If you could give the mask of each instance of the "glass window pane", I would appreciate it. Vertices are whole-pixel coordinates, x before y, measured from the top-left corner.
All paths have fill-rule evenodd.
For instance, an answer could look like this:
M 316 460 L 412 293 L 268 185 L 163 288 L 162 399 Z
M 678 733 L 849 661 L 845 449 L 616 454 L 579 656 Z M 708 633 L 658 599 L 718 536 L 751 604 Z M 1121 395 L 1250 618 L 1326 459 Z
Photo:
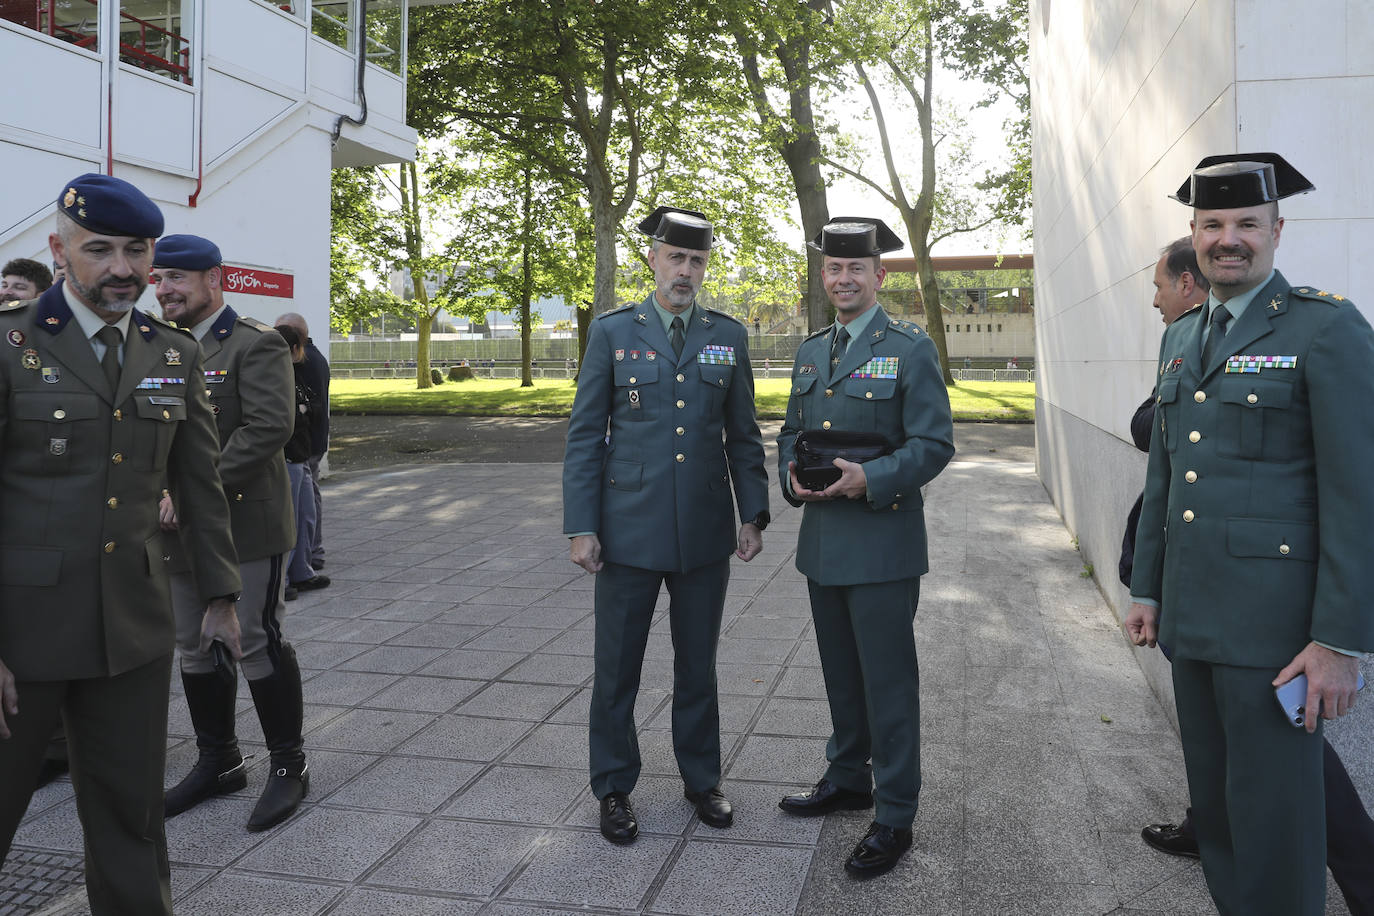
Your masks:
M 369 61 L 399 75 L 402 71 L 403 4 L 400 0 L 375 0 L 368 5 L 366 17 L 367 45 L 367 57 Z
M 0 18 L 41 32 L 50 36 L 93 51 L 99 51 L 98 0 L 8 0 L 0 0 Z
M 121 61 L 187 84 L 191 83 L 190 9 L 188 0 L 121 0 L 118 28 L 119 32 L 119 54 Z
M 340 47 L 351 50 L 354 46 L 352 41 L 353 31 L 352 22 L 353 0 L 312 0 L 311 31 L 316 35 Z

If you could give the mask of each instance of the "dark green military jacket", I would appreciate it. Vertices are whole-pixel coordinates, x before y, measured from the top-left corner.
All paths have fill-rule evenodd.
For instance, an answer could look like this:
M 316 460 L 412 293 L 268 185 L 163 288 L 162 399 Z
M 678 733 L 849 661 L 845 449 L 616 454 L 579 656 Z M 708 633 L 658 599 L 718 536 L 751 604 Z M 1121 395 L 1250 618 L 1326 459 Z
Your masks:
M 852 340 L 838 366 L 829 363 L 833 325 L 803 341 L 795 358 L 786 418 L 779 435 L 779 477 L 785 497 L 795 505 L 803 505 L 788 494 L 788 462 L 795 460 L 794 443 L 799 431 L 811 429 L 880 433 L 896 448 L 893 454 L 865 463 L 868 499 L 806 503 L 797 547 L 796 568 L 820 585 L 846 585 L 916 578 L 929 570 L 921 488 L 945 467 L 954 454 L 951 411 L 934 344 L 914 323 L 891 320 L 878 305 L 862 337 Z
M 1230 328 L 1211 365 L 1201 366 L 1201 339 L 1206 309 L 1183 316 L 1165 331 L 1160 351 L 1155 422 L 1135 555 L 1131 594 L 1161 602 L 1161 639 L 1178 657 L 1238 666 L 1282 667 L 1312 640 L 1348 650 L 1374 651 L 1374 567 L 1367 536 L 1374 508 L 1374 333 L 1361 313 L 1345 298 L 1310 287 L 1292 288 L 1277 271 Z
M 19 680 L 62 680 L 117 675 L 173 652 L 174 632 L 165 549 L 157 509 L 165 478 L 180 494 L 182 518 L 203 600 L 238 592 L 241 588 L 224 495 L 216 468 L 220 448 L 203 380 L 200 350 L 191 335 L 137 311 L 133 311 L 118 392 L 111 389 L 58 284 L 38 299 L 0 307 L 0 455 L 0 657 Z
M 755 416 L 754 388 L 745 326 L 726 314 L 695 306 L 681 356 L 676 358 L 650 298 L 643 303 L 603 314 L 592 323 L 568 430 L 563 475 L 564 533 L 596 532 L 607 562 L 660 571 L 686 571 L 727 558 L 736 548 L 738 523 L 753 520 L 768 507 L 768 487 L 761 436 Z
M 227 305 L 201 340 L 206 388 L 221 442 L 219 471 L 229 504 L 234 542 L 241 562 L 269 557 L 289 551 L 296 542 L 294 511 L 283 449 L 295 425 L 294 373 L 288 346 L 277 330 L 255 319 L 240 317 Z M 175 569 L 185 568 L 180 555 L 173 560 Z

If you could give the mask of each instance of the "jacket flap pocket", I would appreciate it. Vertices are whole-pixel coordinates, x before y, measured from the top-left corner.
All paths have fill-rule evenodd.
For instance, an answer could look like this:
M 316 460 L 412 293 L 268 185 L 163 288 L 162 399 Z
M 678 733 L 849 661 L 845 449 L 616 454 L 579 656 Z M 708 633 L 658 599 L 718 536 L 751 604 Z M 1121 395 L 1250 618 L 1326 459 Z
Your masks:
M 845 380 L 845 392 L 849 397 L 870 400 L 884 400 L 893 398 L 896 388 L 896 379 L 856 379 L 851 377 Z
M 1318 548 L 1317 532 L 1313 523 L 1301 521 L 1237 518 L 1227 519 L 1227 543 L 1229 554 L 1238 557 L 1255 557 L 1315 561 Z
M 658 362 L 641 359 L 629 363 L 617 362 L 614 366 L 614 384 L 619 387 L 630 387 L 658 382 Z
M 613 459 L 607 463 L 606 470 L 607 484 L 614 488 L 624 490 L 640 490 L 642 483 L 643 465 L 638 462 L 634 462 L 617 459 Z
M 1178 396 L 1179 379 L 1176 377 L 1163 379 L 1159 383 L 1157 389 L 1157 403 L 1172 403 L 1176 401 Z
M 1289 382 L 1255 377 L 1245 378 L 1233 378 L 1222 379 L 1220 394 L 1223 403 L 1234 404 L 1249 408 L 1288 408 L 1291 404 L 1293 383 Z
M 803 394 L 809 392 L 816 382 L 817 377 L 814 373 L 800 374 L 793 381 L 792 394 Z
M 83 392 L 21 392 L 13 394 L 13 416 L 20 420 L 59 422 L 94 419 L 103 413 L 101 400 L 95 395 Z
M 723 389 L 729 386 L 734 370 L 734 366 L 722 364 L 699 364 L 700 376 L 704 383 L 714 388 Z
M 144 396 L 134 398 L 139 418 L 152 419 L 167 422 L 177 421 L 186 419 L 185 399 L 179 397 L 161 396 Z

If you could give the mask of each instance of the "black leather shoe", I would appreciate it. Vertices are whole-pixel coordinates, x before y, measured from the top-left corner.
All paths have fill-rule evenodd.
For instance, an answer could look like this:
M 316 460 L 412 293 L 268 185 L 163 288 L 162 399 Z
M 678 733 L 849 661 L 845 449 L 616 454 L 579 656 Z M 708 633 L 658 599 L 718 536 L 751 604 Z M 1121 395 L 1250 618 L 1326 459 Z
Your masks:
M 1171 855 L 1194 858 L 1200 858 L 1196 838 L 1189 826 L 1165 823 L 1149 825 L 1143 828 L 1141 835 L 1145 842 L 1154 849 Z
M 895 828 L 874 822 L 864 837 L 857 845 L 845 865 L 846 872 L 857 878 L 872 878 L 890 871 L 912 844 L 912 830 Z
M 601 800 L 600 831 L 607 840 L 618 845 L 625 845 L 634 841 L 638 834 L 638 825 L 631 802 L 627 794 L 622 792 L 611 792 Z
M 280 765 L 274 761 L 262 793 L 251 814 L 247 824 L 248 830 L 255 832 L 268 829 L 286 820 L 299 806 L 309 790 L 309 768 L 302 760 L 298 766 Z
M 730 803 L 719 789 L 715 787 L 701 792 L 684 791 L 684 797 L 692 803 L 700 820 L 709 826 L 717 828 L 727 828 L 733 824 L 733 810 Z
M 317 574 L 307 579 L 291 582 L 290 586 L 299 592 L 326 588 L 332 583 L 328 576 Z
M 804 816 L 823 815 L 838 810 L 862 810 L 873 806 L 872 792 L 860 792 L 842 788 L 823 778 L 811 790 L 784 797 L 779 803 L 779 808 L 789 813 Z

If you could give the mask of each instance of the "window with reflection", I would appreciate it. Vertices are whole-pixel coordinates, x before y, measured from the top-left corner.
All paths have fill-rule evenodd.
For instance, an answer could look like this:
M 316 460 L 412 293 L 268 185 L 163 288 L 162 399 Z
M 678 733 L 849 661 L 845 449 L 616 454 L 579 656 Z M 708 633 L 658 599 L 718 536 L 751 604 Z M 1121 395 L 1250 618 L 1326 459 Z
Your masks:
M 191 57 L 190 31 L 191 23 L 190 0 L 121 0 L 118 27 L 120 61 L 186 84 L 192 83 L 190 71 Z
M 374 0 L 367 5 L 366 23 L 367 41 L 367 57 L 368 61 L 401 76 L 403 67 L 402 54 L 404 27 L 404 3 L 400 0 Z
M 345 49 L 353 50 L 353 22 L 354 0 L 312 0 L 311 31 L 317 36 Z
M 0 18 L 50 36 L 93 51 L 99 51 L 98 0 L 0 0 Z

